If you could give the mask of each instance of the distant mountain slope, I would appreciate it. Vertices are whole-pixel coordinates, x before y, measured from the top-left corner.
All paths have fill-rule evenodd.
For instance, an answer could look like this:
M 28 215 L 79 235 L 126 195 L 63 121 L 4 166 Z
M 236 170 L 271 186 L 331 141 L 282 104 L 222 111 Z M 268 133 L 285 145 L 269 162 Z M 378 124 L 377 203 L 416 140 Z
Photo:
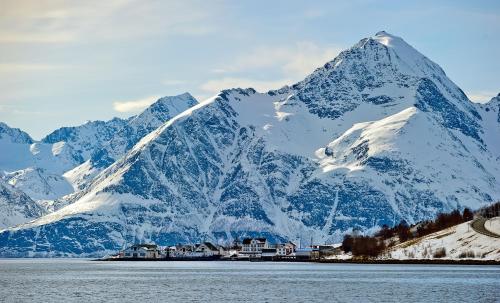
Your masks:
M 2 141 L 4 140 L 8 141 L 12 143 L 26 144 L 30 144 L 34 142 L 32 138 L 25 132 L 17 128 L 13 128 L 9 127 L 6 123 L 0 122 L 0 138 Z
M 17 190 L 0 179 L 0 209 L 2 210 L 0 213 L 0 230 L 8 227 L 13 226 L 31 221 L 45 214 L 44 210 L 39 206 L 25 194 Z
M 496 161 L 500 162 L 500 107 L 500 92 L 496 97 L 492 98 L 488 103 L 484 104 L 475 104 L 481 114 L 482 120 L 481 122 L 484 133 L 482 137 L 486 146 L 488 151 L 491 151 L 493 155 L 496 155 Z
M 315 242 L 338 241 L 344 233 L 355 228 L 370 232 L 383 224 L 393 225 L 403 219 L 410 223 L 435 216 L 437 212 L 466 207 L 476 208 L 500 197 L 500 165 L 498 152 L 493 146 L 491 129 L 499 126 L 490 121 L 491 112 L 470 102 L 460 89 L 448 79 L 442 69 L 399 38 L 380 31 L 373 37 L 364 39 L 295 85 L 266 93 L 259 93 L 252 89 L 230 89 L 183 112 L 143 138 L 121 158 L 103 171 L 70 198 L 73 203 L 32 223 L 0 232 L 0 255 L 50 254 L 74 255 L 100 255 L 132 242 L 154 242 L 163 245 L 209 238 L 215 241 L 227 241 L 237 236 L 262 235 L 274 240 L 313 238 Z M 37 234 L 37 246 L 33 248 L 33 236 Z
M 174 116 L 198 102 L 190 95 L 186 93 L 178 96 L 161 98 L 140 114 L 125 120 L 117 118 L 107 121 L 92 121 L 79 126 L 61 128 L 44 137 L 40 142 L 36 142 L 25 133 L 17 129 L 10 128 L 4 123 L 0 123 L 0 171 L 4 172 L 3 177 L 7 182 L 28 194 L 34 200 L 53 200 L 71 193 L 76 189 L 83 188 L 89 180 L 120 157 L 144 136 Z
M 90 158 L 90 156 L 108 142 L 126 125 L 128 121 L 123 119 L 115 118 L 108 121 L 90 121 L 80 126 L 68 127 L 63 127 L 56 130 L 42 139 L 41 142 L 48 144 L 55 144 L 63 142 L 74 150 L 75 163 L 81 163 Z
M 92 152 L 81 165 L 65 173 L 65 177 L 70 180 L 76 189 L 81 189 L 95 176 L 101 171 L 120 158 L 140 140 L 145 136 L 173 117 L 198 103 L 198 101 L 187 92 L 182 95 L 162 97 L 138 115 L 130 118 L 127 122 L 117 130 L 113 132 L 109 138 L 104 139 L 92 148 Z
M 76 164 L 71 148 L 62 142 L 52 145 L 36 142 L 25 133 L 16 129 L 11 128 L 5 124 L 1 123 L 2 132 L 0 136 L 0 177 L 6 182 L 20 190 L 25 191 L 33 199 L 52 199 L 72 192 L 72 186 L 61 176 L 63 172 L 71 168 Z
M 3 178 L 11 185 L 27 194 L 30 197 L 35 200 L 54 200 L 64 196 L 73 192 L 73 188 L 66 178 L 56 173 L 47 171 L 46 169 L 41 168 L 27 167 L 29 168 L 8 173 Z
M 188 92 L 180 95 L 164 97 L 159 99 L 141 113 L 126 120 L 117 118 L 107 121 L 92 121 L 80 126 L 70 127 L 63 127 L 56 130 L 42 139 L 41 142 L 51 144 L 63 142 L 71 147 L 75 152 L 75 157 L 80 164 L 93 157 L 97 158 L 95 155 L 105 150 L 109 156 L 116 159 L 122 156 L 126 151 L 132 147 L 143 137 L 160 126 L 171 118 L 190 107 L 198 103 Z

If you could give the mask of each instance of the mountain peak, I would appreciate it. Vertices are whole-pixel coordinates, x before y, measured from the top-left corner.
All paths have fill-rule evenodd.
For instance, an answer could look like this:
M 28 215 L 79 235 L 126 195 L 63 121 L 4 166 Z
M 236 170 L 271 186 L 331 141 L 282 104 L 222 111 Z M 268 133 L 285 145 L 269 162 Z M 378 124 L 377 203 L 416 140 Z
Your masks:
M 23 131 L 18 128 L 13 128 L 7 125 L 6 123 L 0 122 L 0 139 L 4 137 L 10 138 L 11 142 L 14 143 L 25 143 L 32 144 L 34 141 L 27 133 Z
M 379 38 L 392 39 L 396 38 L 397 39 L 402 39 L 398 37 L 388 33 L 389 32 L 384 31 L 380 31 L 376 33 L 375 36 L 372 37 L 376 38 L 374 37 Z
M 402 59 L 406 63 L 410 65 L 414 65 L 416 61 L 420 61 L 425 58 L 426 59 L 424 55 L 423 55 L 410 45 L 406 41 L 399 37 L 388 33 L 384 31 L 379 31 L 373 37 L 369 38 L 381 44 L 394 51 L 398 57 Z
M 190 93 L 186 92 L 181 94 L 173 96 L 166 96 L 159 99 L 135 118 L 134 120 L 144 123 L 144 119 L 151 114 L 152 114 L 163 123 L 164 122 L 191 107 L 198 104 L 198 100 L 196 100 Z
M 383 30 L 378 32 L 374 35 L 378 36 L 389 35 L 391 35 L 387 33 L 387 32 Z
M 170 96 L 166 96 L 162 97 L 155 102 L 155 103 L 160 102 L 164 102 L 178 100 L 186 100 L 184 101 L 197 100 L 188 92 L 184 92 L 184 93 L 177 95 Z

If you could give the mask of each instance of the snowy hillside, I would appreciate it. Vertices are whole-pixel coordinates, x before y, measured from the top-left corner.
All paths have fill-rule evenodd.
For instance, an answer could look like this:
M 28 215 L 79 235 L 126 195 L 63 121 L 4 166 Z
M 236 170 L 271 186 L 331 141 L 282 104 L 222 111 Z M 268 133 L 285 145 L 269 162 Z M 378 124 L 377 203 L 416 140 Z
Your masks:
M 370 231 L 383 224 L 393 225 L 403 219 L 410 223 L 433 217 L 437 212 L 466 207 L 477 208 L 500 197 L 500 155 L 494 144 L 494 130 L 499 127 L 490 117 L 492 112 L 474 105 L 440 68 L 401 39 L 381 31 L 373 37 L 364 39 L 295 85 L 261 94 L 252 89 L 231 89 L 186 110 L 143 138 L 120 159 L 104 170 L 69 198 L 73 203 L 32 223 L 0 232 L 0 255 L 45 255 L 49 246 L 52 254 L 79 255 L 98 255 L 117 249 L 130 242 L 153 242 L 163 245 L 209 238 L 215 241 L 225 241 L 248 235 L 261 235 L 277 240 L 314 237 L 315 242 L 337 242 L 344 233 L 355 228 Z M 95 166 L 88 162 L 85 168 L 73 170 L 67 177 L 79 180 Z M 37 234 L 37 246 L 33 252 L 33 236 Z
M 393 259 L 433 259 L 434 254 L 444 249 L 446 255 L 441 259 L 463 259 L 500 260 L 500 238 L 494 238 L 477 233 L 467 225 L 471 222 L 466 222 L 423 237 L 400 244 L 391 249 L 384 258 L 389 257 Z M 500 232 L 500 230 L 495 230 L 496 232 Z

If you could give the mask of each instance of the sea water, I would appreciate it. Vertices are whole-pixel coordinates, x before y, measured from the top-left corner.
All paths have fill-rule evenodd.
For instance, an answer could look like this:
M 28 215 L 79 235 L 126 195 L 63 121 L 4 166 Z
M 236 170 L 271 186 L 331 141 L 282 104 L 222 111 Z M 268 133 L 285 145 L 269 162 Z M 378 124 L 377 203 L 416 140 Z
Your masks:
M 483 302 L 500 302 L 500 266 L 429 265 L 378 265 L 340 264 L 249 262 L 127 262 L 120 261 L 105 262 L 77 259 L 0 259 L 0 302 L 295 302 Z

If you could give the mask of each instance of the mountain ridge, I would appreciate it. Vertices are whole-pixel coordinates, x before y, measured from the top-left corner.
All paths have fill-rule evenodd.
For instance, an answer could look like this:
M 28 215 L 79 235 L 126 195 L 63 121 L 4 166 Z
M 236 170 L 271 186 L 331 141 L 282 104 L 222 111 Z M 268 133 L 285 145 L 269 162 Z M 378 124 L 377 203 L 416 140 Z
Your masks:
M 0 127 L 0 132 L 5 138 L 2 148 L 5 152 L 0 158 L 0 169 L 4 170 L 3 178 L 10 184 L 27 193 L 35 200 L 56 200 L 79 189 L 83 188 L 90 179 L 103 169 L 111 164 L 121 156 L 145 135 L 184 109 L 198 103 L 191 95 L 185 93 L 180 95 L 161 98 L 138 115 L 125 119 L 116 118 L 106 121 L 91 121 L 78 126 L 59 128 L 38 141 L 33 140 L 29 135 L 18 129 L 11 128 L 2 123 Z M 17 158 L 22 161 L 11 161 Z
M 411 223 L 434 216 L 436 212 L 466 207 L 476 208 L 499 197 L 500 162 L 488 129 L 495 127 L 484 107 L 474 105 L 437 65 L 421 54 L 411 55 L 414 49 L 401 39 L 386 33 L 377 33 L 376 37 L 366 38 L 295 85 L 261 94 L 252 89 L 229 89 L 182 112 L 145 136 L 122 157 L 101 172 L 84 188 L 69 197 L 71 204 L 30 224 L 0 232 L 0 255 L 97 255 L 118 249 L 126 243 L 137 241 L 155 242 L 163 245 L 209 238 L 215 241 L 229 241 L 235 237 L 261 235 L 277 241 L 312 236 L 319 241 L 338 241 L 344 233 L 356 228 L 369 232 L 384 224 L 393 225 L 402 220 Z M 52 241 L 54 233 L 72 235 L 70 240 Z M 33 250 L 31 236 L 37 233 L 37 243 L 46 243 Z

